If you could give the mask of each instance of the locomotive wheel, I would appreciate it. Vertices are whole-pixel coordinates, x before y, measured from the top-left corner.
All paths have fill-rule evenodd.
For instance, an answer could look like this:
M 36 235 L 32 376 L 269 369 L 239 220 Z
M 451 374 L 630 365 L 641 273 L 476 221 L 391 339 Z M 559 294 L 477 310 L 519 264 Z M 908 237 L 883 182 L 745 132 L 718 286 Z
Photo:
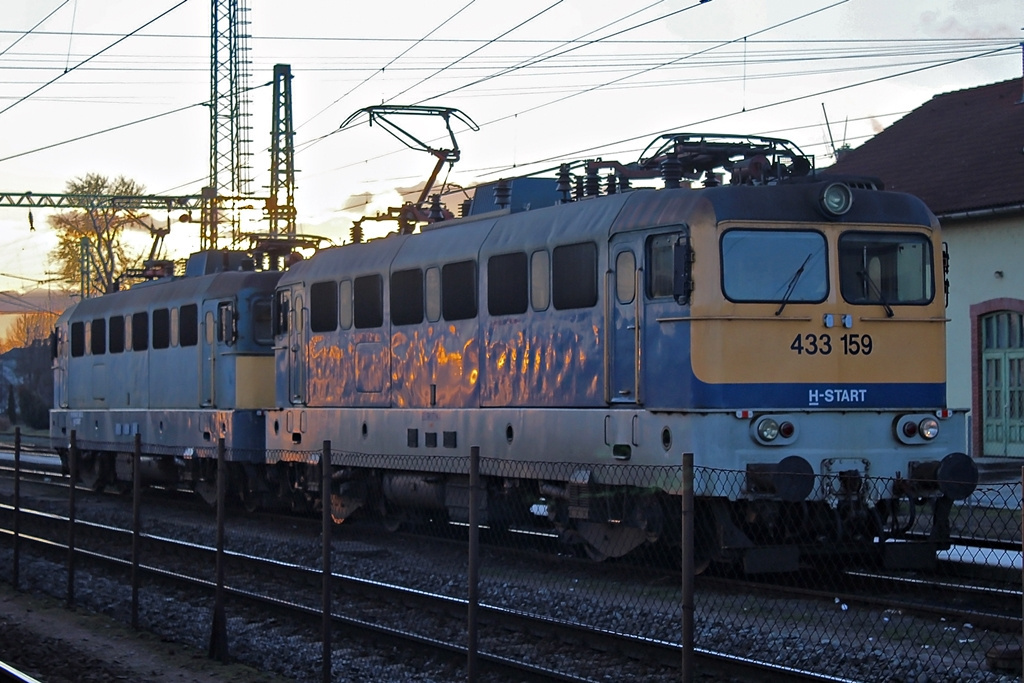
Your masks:
M 389 533 L 394 533 L 398 531 L 407 520 L 405 515 L 398 511 L 391 509 L 383 499 L 378 502 L 377 510 L 378 516 L 384 529 Z
M 101 493 L 105 488 L 107 484 L 108 474 L 102 456 L 98 455 L 90 455 L 81 457 L 78 464 L 78 482 L 86 488 L 95 493 Z
M 212 508 L 216 506 L 217 498 L 217 490 L 216 481 L 202 480 L 195 484 L 194 490 L 201 499 L 203 501 Z
M 579 534 L 584 541 L 584 548 L 589 558 L 598 562 L 611 558 L 622 557 L 648 540 L 647 533 L 642 529 L 628 525 L 583 521 L 579 521 L 576 526 Z

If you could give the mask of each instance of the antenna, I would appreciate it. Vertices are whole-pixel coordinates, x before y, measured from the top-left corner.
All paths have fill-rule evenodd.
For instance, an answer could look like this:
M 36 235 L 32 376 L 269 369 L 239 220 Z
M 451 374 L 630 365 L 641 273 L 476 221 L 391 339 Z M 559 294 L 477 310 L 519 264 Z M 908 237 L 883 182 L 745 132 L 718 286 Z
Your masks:
M 821 104 L 829 137 L 829 141 L 832 149 L 832 154 L 833 158 L 837 159 L 836 153 L 836 149 L 829 122 L 824 102 L 821 103 Z

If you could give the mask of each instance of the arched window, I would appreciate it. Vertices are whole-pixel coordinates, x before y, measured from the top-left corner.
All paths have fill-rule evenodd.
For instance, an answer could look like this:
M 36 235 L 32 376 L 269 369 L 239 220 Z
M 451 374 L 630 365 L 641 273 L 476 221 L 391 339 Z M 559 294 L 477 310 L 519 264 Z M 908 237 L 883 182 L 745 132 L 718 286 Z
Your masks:
M 980 406 L 982 454 L 986 456 L 1024 456 L 1024 316 L 1020 311 L 1000 310 L 980 316 L 977 322 L 979 329 L 978 342 L 980 354 Z

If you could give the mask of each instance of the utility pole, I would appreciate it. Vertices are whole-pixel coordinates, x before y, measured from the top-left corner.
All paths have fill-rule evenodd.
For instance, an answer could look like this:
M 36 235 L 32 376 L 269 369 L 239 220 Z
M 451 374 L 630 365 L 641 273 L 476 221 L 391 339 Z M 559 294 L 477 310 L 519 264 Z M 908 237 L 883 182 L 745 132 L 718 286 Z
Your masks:
M 209 185 L 202 190 L 204 197 L 200 246 L 201 250 L 216 249 L 222 210 L 226 210 L 232 228 L 231 237 L 232 245 L 241 242 L 240 227 L 235 205 L 238 200 L 251 196 L 250 140 L 248 79 L 249 75 L 248 18 L 246 0 L 212 0 L 211 23 L 210 161 Z M 228 198 L 229 206 L 222 206 L 222 198 Z
M 294 200 L 295 184 L 294 151 L 294 132 L 292 114 L 292 97 L 290 64 L 277 64 L 274 68 L 274 103 L 273 112 L 269 199 L 267 205 L 270 236 L 296 237 L 296 212 Z

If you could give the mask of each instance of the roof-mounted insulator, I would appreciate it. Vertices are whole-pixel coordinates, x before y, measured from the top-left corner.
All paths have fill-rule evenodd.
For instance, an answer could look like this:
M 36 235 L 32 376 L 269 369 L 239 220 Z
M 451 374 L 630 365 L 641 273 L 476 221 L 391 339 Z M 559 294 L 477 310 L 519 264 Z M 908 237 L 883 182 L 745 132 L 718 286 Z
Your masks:
M 584 180 L 582 176 L 576 175 L 575 180 L 574 197 L 577 201 L 584 197 Z
M 460 203 L 459 210 L 459 217 L 462 218 L 469 216 L 472 208 L 472 199 L 465 199 Z
M 504 179 L 500 179 L 496 185 L 494 191 L 494 196 L 495 204 L 501 209 L 507 208 L 510 203 L 511 189 L 508 181 Z
M 440 194 L 433 194 L 431 197 L 431 203 L 428 218 L 429 222 L 434 223 L 444 220 L 444 212 L 443 212 L 440 198 Z
M 363 240 L 363 232 L 360 221 L 355 221 L 350 229 L 350 236 L 352 244 L 360 244 Z
M 704 187 L 716 187 L 722 184 L 721 178 L 711 170 L 708 170 L 705 175 L 704 179 L 702 183 Z
M 606 194 L 611 195 L 615 194 L 618 190 L 617 179 L 614 173 L 611 173 L 605 177 Z
M 597 169 L 588 164 L 585 180 L 584 192 L 586 196 L 595 196 L 600 194 L 600 188 L 601 180 Z
M 661 161 L 660 168 L 666 190 L 680 188 L 680 183 L 682 176 L 682 164 L 678 158 L 673 155 L 668 155 Z
M 627 176 L 623 175 L 618 177 L 619 187 L 619 192 L 625 192 L 631 189 L 630 180 Z
M 560 194 L 562 203 L 569 203 L 572 199 L 571 195 L 572 189 L 570 169 L 567 163 L 560 164 L 557 178 L 556 191 Z

